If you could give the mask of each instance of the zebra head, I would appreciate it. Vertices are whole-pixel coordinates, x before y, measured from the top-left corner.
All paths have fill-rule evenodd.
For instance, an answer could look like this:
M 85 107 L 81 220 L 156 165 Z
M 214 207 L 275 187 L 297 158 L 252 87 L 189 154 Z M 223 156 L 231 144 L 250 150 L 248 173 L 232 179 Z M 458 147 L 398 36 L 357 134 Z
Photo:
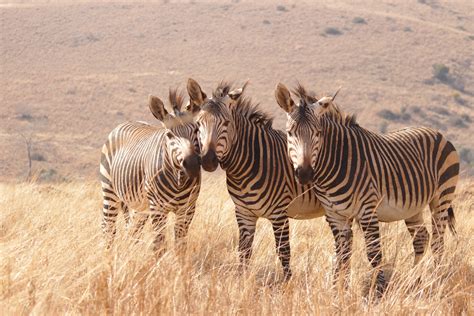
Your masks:
M 241 88 L 231 91 L 229 83 L 221 82 L 217 88 L 213 93 L 212 98 L 208 98 L 199 85 L 195 80 L 189 78 L 187 87 L 190 100 L 190 111 L 196 114 L 196 120 L 198 125 L 201 148 L 202 165 L 204 170 L 211 172 L 216 170 L 220 161 L 226 156 L 230 149 L 235 129 L 231 111 L 231 107 L 241 96 L 245 88 L 246 84 Z
M 184 172 L 189 178 L 194 179 L 200 175 L 200 167 L 199 144 L 197 133 L 197 126 L 193 119 L 192 114 L 186 111 L 181 111 L 184 99 L 183 95 L 178 93 L 176 89 L 170 89 L 169 94 L 169 101 L 173 110 L 173 114 L 168 113 L 162 101 L 157 96 L 149 96 L 149 106 L 152 113 L 155 117 L 163 123 L 168 130 L 165 134 L 167 138 L 168 152 L 175 168 Z
M 287 114 L 287 124 L 286 124 L 288 148 L 288 154 L 294 168 L 297 181 L 304 185 L 312 182 L 317 160 L 317 156 L 320 146 L 320 130 L 319 117 L 316 106 L 317 100 L 314 95 L 309 93 L 300 85 L 295 89 L 294 94 L 300 98 L 298 105 L 294 102 L 289 91 L 283 84 L 279 83 L 276 88 L 275 95 L 278 104 Z

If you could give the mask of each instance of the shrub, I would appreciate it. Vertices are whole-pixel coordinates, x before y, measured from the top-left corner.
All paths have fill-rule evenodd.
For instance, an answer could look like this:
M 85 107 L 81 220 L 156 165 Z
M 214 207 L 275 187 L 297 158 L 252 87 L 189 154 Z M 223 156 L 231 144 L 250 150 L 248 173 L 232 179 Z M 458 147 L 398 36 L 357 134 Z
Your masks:
M 325 34 L 334 35 L 340 35 L 343 33 L 340 30 L 334 27 L 328 27 L 324 30 Z
M 474 154 L 472 150 L 468 148 L 462 148 L 459 152 L 460 160 L 468 164 L 471 164 L 471 162 L 474 162 Z
M 386 109 L 382 110 L 377 113 L 378 116 L 383 118 L 387 120 L 394 121 L 396 121 L 400 119 L 400 115 L 395 113 L 390 110 Z
M 283 12 L 287 12 L 289 10 L 283 5 L 278 5 L 276 8 L 277 11 Z
M 443 82 L 445 82 L 449 81 L 448 75 L 449 73 L 449 67 L 443 64 L 435 64 L 431 67 L 433 67 L 433 77 Z
M 367 24 L 366 20 L 364 18 L 360 17 L 357 17 L 353 18 L 352 22 L 356 24 Z
M 38 153 L 32 153 L 31 156 L 31 160 L 38 161 L 46 161 L 46 159 L 42 154 Z

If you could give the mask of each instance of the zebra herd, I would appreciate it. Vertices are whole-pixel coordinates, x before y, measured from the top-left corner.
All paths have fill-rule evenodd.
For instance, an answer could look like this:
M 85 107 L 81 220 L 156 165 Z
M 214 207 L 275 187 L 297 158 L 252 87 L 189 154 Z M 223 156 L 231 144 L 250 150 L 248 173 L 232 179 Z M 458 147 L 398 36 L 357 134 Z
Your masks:
M 346 280 L 350 261 L 352 241 L 352 223 L 357 221 L 364 233 L 368 260 L 377 271 L 376 290 L 380 296 L 387 286 L 381 266 L 382 256 L 380 243 L 379 222 L 404 220 L 413 240 L 416 264 L 426 251 L 429 235 L 423 221 L 422 211 L 428 204 L 431 210 L 432 226 L 431 246 L 437 263 L 443 253 L 444 233 L 447 225 L 455 234 L 452 202 L 459 173 L 459 157 L 452 144 L 437 131 L 427 128 L 409 128 L 382 135 L 361 127 L 352 115 L 348 115 L 335 104 L 333 97 L 318 98 L 300 85 L 292 92 L 298 102 L 293 101 L 291 92 L 282 84 L 277 85 L 275 93 L 277 103 L 287 114 L 287 134 L 272 127 L 272 120 L 244 94 L 246 84 L 237 90 L 222 81 L 209 97 L 195 80 L 189 79 L 187 85 L 189 100 L 184 109 L 184 96 L 175 90 L 170 90 L 169 101 L 174 113 L 168 113 L 162 101 L 156 96 L 149 96 L 149 106 L 153 115 L 162 122 L 162 127 L 139 122 L 121 124 L 112 131 L 102 149 L 100 171 L 103 197 L 102 226 L 109 247 L 116 233 L 115 224 L 120 208 L 129 222 L 128 209 L 134 209 L 134 232 L 140 231 L 149 216 L 156 232 L 155 250 L 162 249 L 163 227 L 169 212 L 176 213 L 175 233 L 177 240 L 185 236 L 194 214 L 201 181 L 200 167 L 212 173 L 219 165 L 225 172 L 228 191 L 235 205 L 235 213 L 239 231 L 239 256 L 244 267 L 251 256 L 257 218 L 267 218 L 273 226 L 277 252 L 287 281 L 292 275 L 290 263 L 289 219 L 307 219 L 325 216 L 334 236 L 336 253 L 334 280 Z

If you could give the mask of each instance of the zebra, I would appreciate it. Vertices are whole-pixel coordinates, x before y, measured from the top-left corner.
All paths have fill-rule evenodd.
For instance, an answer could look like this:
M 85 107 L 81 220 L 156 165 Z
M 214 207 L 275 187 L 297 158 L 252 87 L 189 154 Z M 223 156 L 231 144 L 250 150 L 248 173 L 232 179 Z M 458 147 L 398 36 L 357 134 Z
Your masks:
M 444 246 L 444 233 L 447 224 L 455 236 L 455 222 L 452 202 L 459 174 L 459 157 L 453 145 L 440 132 L 424 127 L 410 127 L 386 134 L 379 134 L 359 126 L 354 116 L 343 113 L 334 103 L 334 97 L 325 97 L 314 103 L 308 102 L 306 90 L 300 85 L 294 92 L 300 100 L 298 105 L 294 102 L 288 89 L 280 82 L 275 91 L 277 103 L 287 114 L 288 153 L 299 182 L 303 184 L 312 183 L 319 198 L 325 209 L 326 219 L 334 235 L 336 252 L 335 281 L 344 271 L 346 280 L 351 255 L 352 237 L 352 222 L 356 219 L 364 233 L 368 259 L 377 272 L 376 285 L 377 295 L 382 295 L 386 287 L 385 277 L 381 267 L 382 255 L 380 243 L 379 221 L 386 222 L 404 220 L 412 237 L 416 265 L 426 251 L 429 235 L 423 221 L 422 210 L 429 204 L 431 211 L 433 236 L 431 244 L 436 263 L 440 261 Z M 320 111 L 330 107 L 334 110 L 328 111 Z
M 147 219 L 151 217 L 156 236 L 154 242 L 154 249 L 158 250 L 164 239 L 163 228 L 169 212 L 176 212 L 175 236 L 177 241 L 185 237 L 194 214 L 196 202 L 200 189 L 201 178 L 200 173 L 199 143 L 197 137 L 197 127 L 190 113 L 181 110 L 185 98 L 175 89 L 169 91 L 169 101 L 173 109 L 173 115 L 165 109 L 164 103 L 157 96 L 149 95 L 149 108 L 155 118 L 162 122 L 165 126 L 155 126 L 142 122 L 129 122 L 119 125 L 110 133 L 106 142 L 102 148 L 100 167 L 100 175 L 103 198 L 102 227 L 107 239 L 107 248 L 110 247 L 116 233 L 116 221 L 119 208 L 123 210 L 127 222 L 129 221 L 128 210 L 133 209 L 138 218 L 135 228 L 134 234 L 140 231 Z
M 195 118 L 199 128 L 199 136 L 201 147 L 202 168 L 212 173 L 219 165 L 226 173 L 227 189 L 235 205 L 235 213 L 239 231 L 239 256 L 242 268 L 247 266 L 252 254 L 252 247 L 258 218 L 266 218 L 272 223 L 276 245 L 276 250 L 283 268 L 284 280 L 289 280 L 292 274 L 290 263 L 289 218 L 304 219 L 320 217 L 325 212 L 309 186 L 300 185 L 296 183 L 291 165 L 286 153 L 287 149 L 285 134 L 281 131 L 273 129 L 271 119 L 265 114 L 248 98 L 242 96 L 246 85 L 239 89 L 231 90 L 231 84 L 222 81 L 209 99 L 195 80 L 189 78 L 187 87 L 191 105 L 195 111 Z

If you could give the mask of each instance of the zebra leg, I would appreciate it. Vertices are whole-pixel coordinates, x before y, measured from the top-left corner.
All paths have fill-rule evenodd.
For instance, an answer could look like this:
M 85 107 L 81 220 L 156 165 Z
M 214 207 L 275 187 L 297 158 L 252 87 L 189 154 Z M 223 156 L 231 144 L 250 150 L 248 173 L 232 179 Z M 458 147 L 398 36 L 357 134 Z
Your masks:
M 153 212 L 150 216 L 152 220 L 152 225 L 155 232 L 154 247 L 154 251 L 159 255 L 160 255 L 164 252 L 165 246 L 165 226 L 167 218 L 167 214 L 164 213 L 160 211 L 156 210 L 157 211 L 153 211 Z
M 252 254 L 252 246 L 254 238 L 256 226 L 257 218 L 254 214 L 248 211 L 240 209 L 236 207 L 236 216 L 237 222 L 239 229 L 239 244 L 238 248 L 240 261 L 242 266 L 245 267 L 247 266 L 249 261 Z
M 292 274 L 290 263 L 291 254 L 290 250 L 289 233 L 289 220 L 286 214 L 283 213 L 276 217 L 271 219 L 272 224 L 275 238 L 276 248 L 280 261 L 283 267 L 285 281 L 287 281 L 291 278 Z
M 121 207 L 125 221 L 126 226 L 127 230 L 130 226 L 130 218 L 129 209 L 127 205 L 123 202 L 121 202 Z
M 195 206 L 187 206 L 184 213 L 176 217 L 176 221 L 174 229 L 175 233 L 175 239 L 177 244 L 182 244 L 184 247 L 185 245 L 184 237 L 186 237 L 189 229 L 190 224 L 193 218 L 195 211 Z
M 414 255 L 415 253 L 414 265 L 417 265 L 425 253 L 427 246 L 429 237 L 428 232 L 424 223 L 423 218 L 423 214 L 422 212 L 412 217 L 405 220 L 406 225 L 409 232 L 412 237 L 413 241 Z
M 119 209 L 120 203 L 118 196 L 108 186 L 104 186 L 104 183 L 102 183 L 103 200 L 102 221 L 101 226 L 105 236 L 106 248 L 109 249 L 112 244 L 116 234 L 116 222 Z
M 376 288 L 377 296 L 381 296 L 384 292 L 386 288 L 386 283 L 384 273 L 381 267 L 382 259 L 382 255 L 380 239 L 379 223 L 376 212 L 375 208 L 368 208 L 362 213 L 362 217 L 360 220 L 360 225 L 364 233 L 366 246 L 367 256 L 370 263 L 374 269 L 376 269 L 377 276 L 376 277 Z
M 333 281 L 335 285 L 342 280 L 344 284 L 344 287 L 347 287 L 348 283 L 350 269 L 350 260 L 352 252 L 352 244 L 353 236 L 351 227 L 352 225 L 352 221 L 344 220 L 338 220 L 327 215 L 326 219 L 330 227 L 334 237 L 335 243 L 336 254 Z
M 432 234 L 431 247 L 434 258 L 436 264 L 440 264 L 442 256 L 444 252 L 444 235 L 448 221 L 448 209 L 451 203 L 443 205 L 437 197 L 430 202 L 430 207 L 432 218 Z
M 132 227 L 131 233 L 133 238 L 136 238 L 137 243 L 138 242 L 140 237 L 141 237 L 143 230 L 144 227 L 148 218 L 148 214 L 139 212 L 134 212 L 133 216 L 133 220 L 131 222 L 130 227 Z

